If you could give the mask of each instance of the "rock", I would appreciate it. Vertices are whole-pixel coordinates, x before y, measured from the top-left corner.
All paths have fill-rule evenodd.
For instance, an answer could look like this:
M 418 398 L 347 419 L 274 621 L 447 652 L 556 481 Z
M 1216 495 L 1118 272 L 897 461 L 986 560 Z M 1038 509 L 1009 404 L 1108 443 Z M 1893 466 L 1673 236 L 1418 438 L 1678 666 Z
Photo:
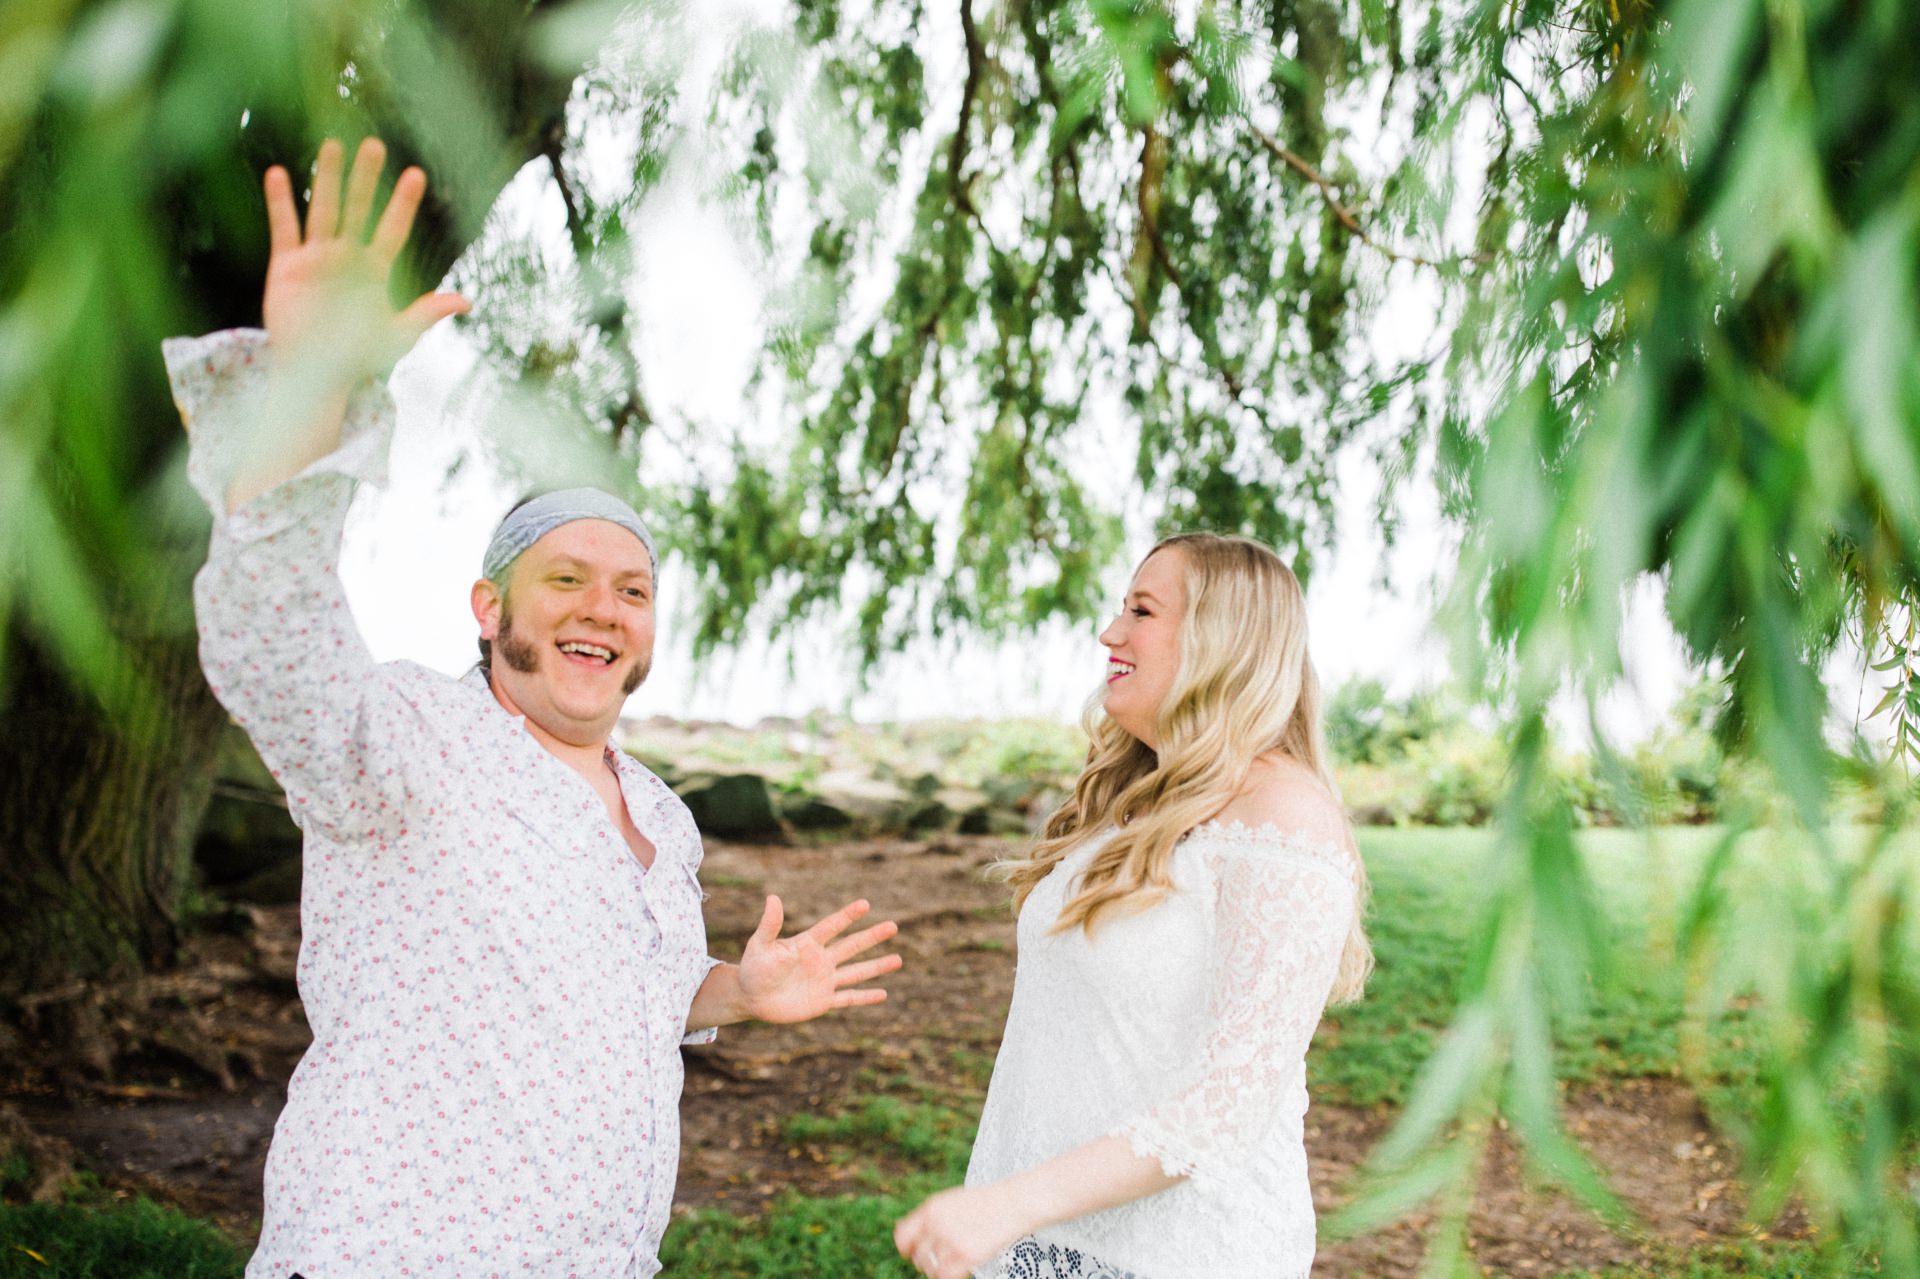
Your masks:
M 1027 836 L 1033 833 L 1028 817 L 1017 809 L 996 804 L 982 803 L 962 811 L 956 833 L 967 835 Z
M 722 775 L 705 774 L 689 777 L 677 790 L 703 833 L 725 838 L 759 840 L 778 840 L 785 834 L 774 809 L 771 793 L 765 778 L 753 773 L 735 773 Z
M 938 798 L 929 797 L 915 800 L 908 805 L 902 815 L 902 822 L 906 830 L 913 832 L 942 831 L 951 829 L 955 822 L 955 815 L 952 809 Z
M 782 796 L 778 804 L 779 815 L 788 824 L 799 830 L 824 830 L 843 829 L 853 824 L 853 816 L 843 808 L 811 795 L 794 794 Z
M 826 774 L 816 782 L 817 793 L 822 800 L 850 814 L 858 824 L 874 830 L 897 831 L 905 829 L 905 813 L 913 798 L 901 786 L 857 772 L 846 771 Z

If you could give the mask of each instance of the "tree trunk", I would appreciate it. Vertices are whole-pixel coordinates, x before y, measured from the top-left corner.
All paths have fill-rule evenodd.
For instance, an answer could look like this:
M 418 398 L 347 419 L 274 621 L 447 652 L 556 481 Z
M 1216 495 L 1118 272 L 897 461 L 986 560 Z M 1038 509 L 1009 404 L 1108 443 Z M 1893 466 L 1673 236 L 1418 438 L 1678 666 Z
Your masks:
M 138 671 L 154 708 L 130 721 L 109 720 L 64 670 L 51 668 L 33 641 L 17 634 L 11 646 L 14 686 L 3 716 L 8 732 L 0 747 L 0 915 L 0 1001 L 46 992 L 79 979 L 118 975 L 170 954 L 178 941 L 179 910 L 190 867 L 191 844 L 208 796 L 225 715 L 204 683 L 192 634 L 141 641 Z

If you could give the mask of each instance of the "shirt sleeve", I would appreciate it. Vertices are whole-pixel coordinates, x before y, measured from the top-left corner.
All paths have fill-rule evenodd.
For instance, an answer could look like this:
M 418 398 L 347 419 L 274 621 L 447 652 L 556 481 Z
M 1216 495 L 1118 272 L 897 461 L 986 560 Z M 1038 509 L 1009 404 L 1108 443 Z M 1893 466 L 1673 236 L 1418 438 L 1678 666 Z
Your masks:
M 1208 1029 L 1199 1065 L 1145 1112 L 1115 1128 L 1138 1155 L 1157 1159 L 1167 1174 L 1204 1180 L 1228 1177 L 1261 1149 L 1303 1067 L 1305 1053 L 1332 988 L 1355 909 L 1354 883 L 1327 858 L 1291 848 L 1252 844 L 1213 853 L 1216 870 L 1215 932 L 1209 962 Z
M 354 623 L 337 575 L 342 529 L 357 484 L 383 481 L 394 411 L 384 387 L 369 383 L 352 395 L 340 444 L 333 452 L 229 514 L 225 496 L 242 451 L 262 427 L 269 355 L 265 334 L 259 330 L 233 330 L 198 338 L 169 340 L 163 347 L 175 401 L 189 429 L 188 477 L 215 516 L 208 557 L 194 584 L 202 667 L 214 694 L 248 733 L 288 797 L 290 812 L 305 830 L 318 825 L 339 842 L 381 837 L 403 823 L 399 769 L 363 729 L 378 671 Z
M 718 1034 L 718 1027 L 709 1027 L 698 1031 L 690 1032 L 684 1035 L 681 1041 L 681 1046 L 700 1046 L 716 1042 Z M 724 962 L 712 956 L 706 956 L 698 978 L 694 985 L 696 992 L 715 968 L 720 966 Z

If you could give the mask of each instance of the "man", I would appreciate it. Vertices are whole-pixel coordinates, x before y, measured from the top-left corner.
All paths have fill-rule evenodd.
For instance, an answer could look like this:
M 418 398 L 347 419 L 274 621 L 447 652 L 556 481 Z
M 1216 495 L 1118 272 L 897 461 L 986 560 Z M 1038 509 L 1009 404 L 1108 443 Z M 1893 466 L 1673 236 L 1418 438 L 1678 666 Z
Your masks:
M 647 528 L 625 503 L 592 489 L 552 494 L 519 507 L 497 531 L 471 596 L 487 661 L 458 682 L 408 663 L 372 663 L 335 576 L 341 528 L 357 482 L 382 478 L 393 411 L 376 378 L 434 322 L 467 306 L 456 294 L 429 294 L 396 315 L 384 292 L 425 187 L 419 169 L 403 172 L 376 224 L 372 213 L 385 152 L 369 139 L 342 188 L 342 147 L 321 147 L 304 232 L 284 169 L 265 180 L 272 249 L 264 303 L 265 329 L 168 343 L 175 396 L 191 429 L 190 476 L 217 513 L 208 563 L 195 584 L 203 664 L 214 691 L 247 729 L 282 785 L 306 837 L 299 981 L 315 1040 L 294 1075 L 267 1162 L 265 1220 L 248 1279 L 520 1276 L 641 1279 L 656 1272 L 678 1156 L 679 1047 L 747 1017 L 794 1022 L 885 997 L 862 984 L 898 967 L 898 957 L 858 958 L 895 933 L 890 922 L 842 936 L 868 909 L 857 901 L 792 939 L 781 940 L 782 905 L 773 897 L 738 966 L 707 959 L 697 879 L 701 842 L 687 810 L 658 779 L 608 744 L 623 703 L 650 665 L 658 565 Z

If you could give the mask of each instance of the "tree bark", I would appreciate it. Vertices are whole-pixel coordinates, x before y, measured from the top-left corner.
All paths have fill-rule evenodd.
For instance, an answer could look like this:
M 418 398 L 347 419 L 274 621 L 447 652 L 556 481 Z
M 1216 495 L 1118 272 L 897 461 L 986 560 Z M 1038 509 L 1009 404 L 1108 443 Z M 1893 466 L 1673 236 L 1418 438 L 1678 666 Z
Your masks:
M 15 687 L 4 717 L 10 734 L 0 749 L 0 916 L 10 921 L 0 933 L 0 998 L 17 999 L 82 979 L 112 976 L 169 954 L 176 944 L 192 844 L 213 778 L 217 745 L 226 717 L 205 685 L 192 636 L 144 641 L 138 671 L 157 708 L 130 721 L 109 719 L 36 644 L 17 635 L 12 657 Z

